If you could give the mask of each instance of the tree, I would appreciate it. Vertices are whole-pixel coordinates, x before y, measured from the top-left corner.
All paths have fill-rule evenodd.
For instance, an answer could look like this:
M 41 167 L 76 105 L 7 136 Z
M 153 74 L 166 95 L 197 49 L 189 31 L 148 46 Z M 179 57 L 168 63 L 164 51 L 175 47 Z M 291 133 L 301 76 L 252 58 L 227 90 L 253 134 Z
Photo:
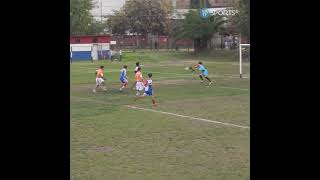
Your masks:
M 108 26 L 112 31 L 114 33 L 123 34 L 126 30 L 136 34 L 143 34 L 145 35 L 149 33 L 152 34 L 163 34 L 168 32 L 168 15 L 171 14 L 172 10 L 171 4 L 166 0 L 136 0 L 132 1 L 127 1 L 124 5 L 120 11 L 114 11 L 113 15 L 109 16 L 108 22 Z
M 106 25 L 107 25 L 113 34 L 117 34 L 120 35 L 125 34 L 125 33 L 129 28 L 128 22 L 124 11 L 125 10 L 121 9 L 119 10 L 115 10 L 113 11 L 113 15 L 109 15 L 108 18 Z
M 192 11 L 192 10 L 187 13 L 185 18 L 182 23 L 182 28 L 180 27 L 176 34 L 178 39 L 179 38 L 188 38 L 193 40 L 194 44 L 195 52 L 199 52 L 200 51 L 208 48 L 208 41 L 212 38 L 214 34 L 218 32 L 222 32 L 224 30 L 224 26 L 223 26 L 225 22 L 224 18 L 221 16 L 211 16 L 210 18 L 206 19 L 202 19 L 199 15 L 199 11 Z
M 162 34 L 168 34 L 170 31 L 170 21 L 169 16 L 172 12 L 172 7 L 170 1 L 166 0 L 134 0 L 130 1 L 127 1 L 122 8 L 118 11 L 113 11 L 113 14 L 108 17 L 107 24 L 108 28 L 112 31 L 113 34 L 124 35 L 127 31 L 134 34 L 147 36 L 149 34 L 155 35 Z M 139 47 L 139 39 L 137 35 L 137 44 Z
M 234 9 L 239 11 L 239 13 L 235 16 L 231 16 L 230 21 L 230 25 L 234 27 L 236 31 L 240 33 L 242 35 L 248 38 L 249 41 L 250 39 L 250 0 L 233 0 L 228 2 L 228 4 L 233 7 L 234 7 Z
M 240 0 L 240 8 L 239 6 L 240 11 L 239 16 L 240 14 L 239 21 L 239 26 L 240 32 L 250 40 L 250 0 Z
M 103 23 L 98 22 L 94 20 L 90 12 L 90 11 L 93 7 L 93 5 L 92 0 L 70 0 L 70 34 L 73 35 L 86 35 L 97 34 L 103 32 L 104 27 Z
M 89 23 L 90 29 L 89 27 L 86 33 L 86 34 L 90 35 L 94 35 L 104 33 L 105 28 L 106 26 L 106 22 L 102 22 L 94 20 L 92 20 L 90 25 Z

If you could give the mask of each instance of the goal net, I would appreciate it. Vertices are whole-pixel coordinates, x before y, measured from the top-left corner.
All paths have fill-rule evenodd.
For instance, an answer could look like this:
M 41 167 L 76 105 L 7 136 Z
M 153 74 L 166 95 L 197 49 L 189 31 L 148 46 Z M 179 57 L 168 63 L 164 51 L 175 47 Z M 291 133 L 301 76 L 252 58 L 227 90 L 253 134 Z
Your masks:
M 239 58 L 240 74 L 240 78 L 241 78 L 245 77 L 242 75 L 246 74 L 245 78 L 246 76 L 247 78 L 250 74 L 250 44 L 240 44 L 239 47 Z

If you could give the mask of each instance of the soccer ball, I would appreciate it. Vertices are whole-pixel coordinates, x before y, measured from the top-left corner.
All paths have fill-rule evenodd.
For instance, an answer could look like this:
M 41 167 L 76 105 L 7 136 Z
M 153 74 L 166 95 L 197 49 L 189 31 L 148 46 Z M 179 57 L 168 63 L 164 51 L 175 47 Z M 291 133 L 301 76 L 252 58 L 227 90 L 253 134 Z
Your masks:
M 189 67 L 186 67 L 185 70 L 189 70 Z

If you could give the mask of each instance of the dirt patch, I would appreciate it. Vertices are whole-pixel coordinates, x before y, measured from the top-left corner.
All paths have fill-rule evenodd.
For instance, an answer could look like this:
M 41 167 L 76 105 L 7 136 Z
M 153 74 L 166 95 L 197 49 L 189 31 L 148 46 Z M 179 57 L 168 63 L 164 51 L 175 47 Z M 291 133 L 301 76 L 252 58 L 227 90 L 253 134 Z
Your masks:
M 99 152 L 106 153 L 107 154 L 112 152 L 114 150 L 109 146 L 95 146 L 91 148 L 90 151 Z
M 95 83 L 91 83 L 93 84 L 83 84 L 71 85 L 70 88 L 70 92 L 76 93 L 81 92 L 91 93 L 94 87 L 95 87 Z M 112 89 L 117 89 L 117 91 L 120 87 L 120 83 L 112 82 L 111 83 L 107 81 L 106 84 L 107 91 L 114 90 Z M 96 91 L 103 92 L 102 88 L 100 86 L 99 89 Z
M 70 91 L 73 92 L 89 92 L 87 91 L 91 92 L 94 87 L 95 84 L 89 84 L 91 85 L 87 84 L 80 84 L 78 85 L 74 85 L 70 86 Z

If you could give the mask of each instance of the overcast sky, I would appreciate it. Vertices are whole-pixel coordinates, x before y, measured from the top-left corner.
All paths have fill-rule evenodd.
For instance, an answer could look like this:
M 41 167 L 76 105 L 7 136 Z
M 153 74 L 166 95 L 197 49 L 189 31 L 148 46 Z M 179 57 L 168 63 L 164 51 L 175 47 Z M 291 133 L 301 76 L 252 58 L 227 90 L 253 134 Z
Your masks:
M 99 16 L 100 18 L 101 12 L 101 8 L 100 10 L 101 3 L 102 1 L 102 15 L 107 15 L 113 12 L 111 11 L 114 10 L 118 10 L 122 7 L 125 2 L 125 0 L 93 0 L 93 2 L 96 2 L 96 8 L 95 8 L 91 11 L 94 16 Z

